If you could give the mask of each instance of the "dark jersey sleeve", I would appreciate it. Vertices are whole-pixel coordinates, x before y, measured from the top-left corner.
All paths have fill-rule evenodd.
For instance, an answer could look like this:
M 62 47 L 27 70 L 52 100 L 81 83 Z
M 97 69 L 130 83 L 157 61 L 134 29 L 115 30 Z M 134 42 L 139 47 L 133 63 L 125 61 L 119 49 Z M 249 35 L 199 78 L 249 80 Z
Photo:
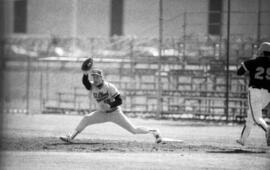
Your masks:
M 238 68 L 237 72 L 237 76 L 238 74 L 240 76 L 245 74 L 246 72 L 246 70 L 245 70 L 243 65 L 242 65 Z
M 88 90 L 92 90 L 92 85 L 88 78 L 88 75 L 84 74 L 82 78 L 82 82 L 86 89 Z
M 245 70 L 248 72 L 254 71 L 254 69 L 256 66 L 257 60 L 253 59 L 249 60 L 246 61 L 242 64 Z
M 122 104 L 122 99 L 120 95 L 119 93 L 114 99 L 116 99 L 112 102 L 107 101 L 106 103 L 108 103 L 111 107 L 112 108 L 116 107 Z

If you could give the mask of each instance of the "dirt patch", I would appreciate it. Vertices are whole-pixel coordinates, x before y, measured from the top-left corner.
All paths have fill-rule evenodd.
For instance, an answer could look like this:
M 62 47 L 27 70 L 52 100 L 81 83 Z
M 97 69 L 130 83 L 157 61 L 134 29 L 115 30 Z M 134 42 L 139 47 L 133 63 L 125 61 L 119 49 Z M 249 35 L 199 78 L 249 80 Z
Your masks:
M 164 144 L 157 144 L 153 143 L 132 141 L 116 140 L 90 139 L 79 139 L 72 143 L 65 143 L 61 141 L 55 137 L 17 137 L 19 138 L 11 137 L 6 138 L 2 138 L 1 145 L 1 150 L 31 151 L 58 151 L 81 152 L 175 152 L 173 153 L 182 152 L 197 152 L 228 153 L 270 153 L 270 148 L 232 148 L 228 146 L 199 145 L 193 145 L 184 143 L 172 142 L 168 142 Z

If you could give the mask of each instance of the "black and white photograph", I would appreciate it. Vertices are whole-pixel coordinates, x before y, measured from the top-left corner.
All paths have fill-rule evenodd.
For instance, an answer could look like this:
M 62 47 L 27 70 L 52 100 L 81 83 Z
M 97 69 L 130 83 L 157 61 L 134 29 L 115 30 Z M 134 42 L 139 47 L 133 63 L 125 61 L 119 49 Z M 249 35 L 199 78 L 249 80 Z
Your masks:
M 256 170 L 269 170 L 270 164 L 270 0 L 265 0 L 0 0 L 0 170 L 169 170 Z

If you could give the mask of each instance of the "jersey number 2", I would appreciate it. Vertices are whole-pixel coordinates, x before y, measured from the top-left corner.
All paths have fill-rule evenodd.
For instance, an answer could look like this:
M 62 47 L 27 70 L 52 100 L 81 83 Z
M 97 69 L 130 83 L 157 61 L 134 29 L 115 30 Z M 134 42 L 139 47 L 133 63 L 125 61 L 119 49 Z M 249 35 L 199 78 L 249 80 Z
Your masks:
M 266 70 L 266 75 L 265 76 L 266 80 L 270 80 L 270 68 L 266 68 L 266 69 L 262 67 L 257 67 L 256 70 L 257 71 L 255 75 L 255 79 L 263 80 L 264 78 L 263 74 L 265 73 Z

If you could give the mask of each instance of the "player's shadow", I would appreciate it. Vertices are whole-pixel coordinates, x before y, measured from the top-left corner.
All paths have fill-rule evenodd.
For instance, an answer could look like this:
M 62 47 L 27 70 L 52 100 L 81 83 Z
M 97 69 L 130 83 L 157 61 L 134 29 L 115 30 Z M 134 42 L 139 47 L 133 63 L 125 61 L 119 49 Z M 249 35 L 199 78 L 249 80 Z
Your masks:
M 46 145 L 50 146 L 54 146 L 69 145 L 104 145 L 104 143 L 109 143 L 107 144 L 114 143 L 110 141 L 98 140 L 100 139 L 95 140 L 81 139 L 75 140 L 71 142 L 65 142 L 61 140 L 58 138 L 52 138 L 48 140 L 47 139 Z
M 263 154 L 267 152 L 264 150 L 247 149 L 236 148 L 238 149 L 232 149 L 216 150 L 209 150 L 205 152 L 210 153 L 219 153 L 234 154 Z
M 66 142 L 57 142 L 55 143 L 47 143 L 47 145 L 55 146 L 66 145 L 100 145 L 104 143 L 100 142 L 74 142 L 70 143 Z

